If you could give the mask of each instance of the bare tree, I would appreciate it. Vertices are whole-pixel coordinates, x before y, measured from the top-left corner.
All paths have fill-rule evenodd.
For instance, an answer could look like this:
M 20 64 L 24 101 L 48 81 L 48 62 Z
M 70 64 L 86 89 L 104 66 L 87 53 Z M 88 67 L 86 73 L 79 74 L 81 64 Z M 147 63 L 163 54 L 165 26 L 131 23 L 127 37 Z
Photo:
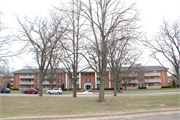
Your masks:
M 65 5 L 63 11 L 65 12 L 68 17 L 67 16 L 67 20 L 69 24 L 68 28 L 68 32 L 65 37 L 64 41 L 62 41 L 61 45 L 62 45 L 64 50 L 63 57 L 59 57 L 59 59 L 64 66 L 65 66 L 66 70 L 67 73 L 73 85 L 73 97 L 77 97 L 76 89 L 77 85 L 76 83 L 77 79 L 78 71 L 79 64 L 83 58 L 83 57 L 79 55 L 82 54 L 83 51 L 82 46 L 83 40 L 82 36 L 85 32 L 86 31 L 83 27 L 84 23 L 85 23 L 86 19 L 82 19 L 81 12 L 80 7 L 81 9 L 81 3 L 77 1 L 74 1 L 74 2 L 70 2 L 70 8 L 66 8 L 66 6 Z M 60 10 L 62 9 L 57 8 Z M 75 4 L 73 3 L 75 2 Z
M 162 26 L 160 26 L 160 31 L 153 40 L 146 41 L 145 45 L 149 47 L 151 51 L 151 57 L 152 57 L 159 62 L 159 64 L 171 74 L 175 76 L 179 81 L 180 79 L 180 73 L 179 69 L 180 65 L 180 47 L 179 49 L 180 43 L 180 21 L 177 21 L 172 24 L 168 22 L 164 21 Z M 167 65 L 173 66 L 171 67 L 174 69 L 168 69 Z
M 32 47 L 31 50 L 33 50 L 35 57 L 37 63 L 39 68 L 39 75 L 40 79 L 39 84 L 39 96 L 42 96 L 42 83 L 49 67 L 51 60 L 56 49 L 58 44 L 57 44 L 61 39 L 66 31 L 67 27 L 64 23 L 63 20 L 64 18 L 61 16 L 51 12 L 50 14 L 50 18 L 42 18 L 37 16 L 33 19 L 29 19 L 26 17 L 24 17 L 24 22 L 25 20 L 24 24 L 17 15 L 17 18 L 18 22 L 22 29 L 19 29 L 19 31 L 22 36 L 16 36 L 19 40 L 26 41 L 30 43 Z
M 80 8 L 83 13 L 81 15 L 88 19 L 90 30 L 89 30 L 87 46 L 84 48 L 87 48 L 89 59 L 87 56 L 86 59 L 90 66 L 96 73 L 100 78 L 100 86 L 99 97 L 98 101 L 100 102 L 104 101 L 104 89 L 106 77 L 107 62 L 107 58 L 109 53 L 109 49 L 111 45 L 110 37 L 113 32 L 115 31 L 119 31 L 124 28 L 121 27 L 122 23 L 124 24 L 128 24 L 132 19 L 136 18 L 137 14 L 137 12 L 134 8 L 134 3 L 131 5 L 127 7 L 124 2 L 121 2 L 121 0 L 91 0 L 85 1 L 77 0 L 82 3 L 82 8 Z M 119 41 L 122 39 L 118 39 Z

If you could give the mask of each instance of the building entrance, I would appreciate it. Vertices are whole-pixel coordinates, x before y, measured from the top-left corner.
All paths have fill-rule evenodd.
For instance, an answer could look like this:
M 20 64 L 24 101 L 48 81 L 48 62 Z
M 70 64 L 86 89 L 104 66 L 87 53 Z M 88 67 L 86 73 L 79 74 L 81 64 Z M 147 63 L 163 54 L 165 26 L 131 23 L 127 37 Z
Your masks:
M 86 90 L 88 90 L 92 87 L 90 85 L 86 85 Z

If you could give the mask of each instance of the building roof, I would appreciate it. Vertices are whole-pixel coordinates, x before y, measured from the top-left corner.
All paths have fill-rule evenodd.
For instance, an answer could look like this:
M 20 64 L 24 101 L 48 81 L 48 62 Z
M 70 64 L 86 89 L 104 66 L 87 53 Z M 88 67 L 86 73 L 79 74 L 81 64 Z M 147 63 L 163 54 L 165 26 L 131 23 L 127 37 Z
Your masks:
M 137 67 L 132 67 L 136 70 L 145 71 L 160 70 L 165 70 L 163 67 L 159 66 L 141 66 Z M 38 73 L 39 71 L 39 69 L 22 69 L 18 70 L 13 72 L 14 73 Z M 56 71 L 56 73 L 61 73 L 67 71 L 65 68 L 58 68 Z M 83 72 L 94 72 L 94 70 L 90 68 L 88 69 L 83 70 Z M 123 67 L 122 66 L 121 71 L 125 71 L 129 68 L 127 67 Z M 108 69 L 107 67 L 107 71 L 110 71 L 109 67 Z M 50 72 L 50 69 L 47 71 Z M 79 69 L 78 71 L 80 71 Z

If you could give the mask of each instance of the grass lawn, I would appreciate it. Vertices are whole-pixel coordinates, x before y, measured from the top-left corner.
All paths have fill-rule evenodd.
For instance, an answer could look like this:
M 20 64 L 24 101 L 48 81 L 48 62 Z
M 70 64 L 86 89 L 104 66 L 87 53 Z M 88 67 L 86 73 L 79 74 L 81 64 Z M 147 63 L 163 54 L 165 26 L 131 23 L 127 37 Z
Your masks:
M 125 90 L 121 90 L 121 92 L 126 93 L 135 93 L 150 92 L 161 92 L 176 91 L 180 91 L 180 88 L 160 88 L 156 89 L 139 89 Z M 23 91 L 21 90 L 11 90 L 11 93 L 20 93 Z M 105 93 L 112 93 L 115 91 L 113 90 L 105 90 Z M 72 94 L 72 92 L 70 91 L 63 91 L 63 94 Z M 46 91 L 48 90 L 43 90 L 43 93 L 46 94 Z
M 1 102 L 1 109 L 0 107 L 1 113 L 1 117 L 4 118 L 20 117 L 37 116 L 48 116 L 69 115 L 76 115 L 91 114 L 106 113 L 119 112 L 140 111 L 145 110 L 162 109 L 175 108 L 179 108 L 180 94 L 175 94 L 177 95 L 168 95 L 146 96 L 123 96 L 109 97 L 105 97 L 105 102 L 97 102 L 97 97 L 74 98 L 64 97 L 42 97 L 14 96 L 1 96 L 0 100 Z

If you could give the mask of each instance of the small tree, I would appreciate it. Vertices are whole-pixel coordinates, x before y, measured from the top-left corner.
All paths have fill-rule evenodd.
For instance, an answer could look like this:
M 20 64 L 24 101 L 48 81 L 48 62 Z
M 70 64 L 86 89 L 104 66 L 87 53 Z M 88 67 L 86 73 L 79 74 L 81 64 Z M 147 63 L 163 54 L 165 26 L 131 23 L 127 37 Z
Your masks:
M 63 82 L 62 87 L 61 89 L 64 90 L 64 84 Z
M 7 88 L 10 88 L 10 84 L 8 82 L 7 84 Z
M 173 81 L 173 88 L 176 88 L 176 84 L 174 80 Z

